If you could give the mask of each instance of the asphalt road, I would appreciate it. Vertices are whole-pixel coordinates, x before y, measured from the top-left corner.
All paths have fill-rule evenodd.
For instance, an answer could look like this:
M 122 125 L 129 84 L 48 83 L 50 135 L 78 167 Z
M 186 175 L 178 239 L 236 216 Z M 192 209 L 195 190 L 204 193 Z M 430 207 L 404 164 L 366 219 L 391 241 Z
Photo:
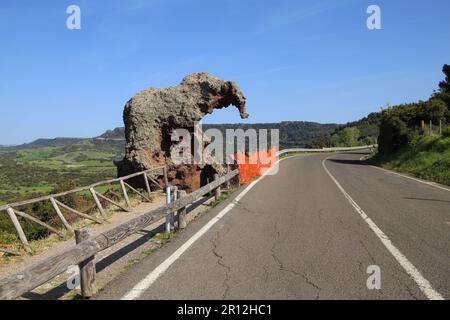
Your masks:
M 100 292 L 96 299 L 120 299 L 124 298 L 143 299 L 428 299 L 431 293 L 449 300 L 450 293 L 450 192 L 396 175 L 361 163 L 362 152 L 347 154 L 299 156 L 282 161 L 278 175 L 266 176 L 236 201 L 235 206 L 220 219 L 213 220 L 234 199 L 229 199 L 194 222 L 172 242 L 129 269 Z M 378 266 L 380 271 L 381 289 L 368 290 L 367 283 L 369 266 Z M 353 201 L 353 205 L 328 174 L 324 166 Z M 356 210 L 354 205 L 363 210 L 369 220 Z M 383 233 L 380 239 L 371 222 Z M 394 249 L 389 249 L 383 242 L 389 241 Z M 195 234 L 203 228 L 202 236 Z

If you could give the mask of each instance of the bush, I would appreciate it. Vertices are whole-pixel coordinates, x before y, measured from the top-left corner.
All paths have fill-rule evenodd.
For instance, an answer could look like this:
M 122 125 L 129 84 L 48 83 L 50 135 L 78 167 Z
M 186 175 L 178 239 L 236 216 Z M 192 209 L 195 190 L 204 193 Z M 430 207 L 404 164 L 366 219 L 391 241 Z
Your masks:
M 13 244 L 17 242 L 18 238 L 16 234 L 12 233 L 2 230 L 0 230 L 0 243 L 3 244 Z
M 331 144 L 335 147 L 352 147 L 360 145 L 359 139 L 360 137 L 360 132 L 358 128 L 356 127 L 348 127 L 335 134 L 331 137 Z
M 444 128 L 442 133 L 443 137 L 448 138 L 450 137 L 450 125 L 448 126 L 445 128 Z
M 386 154 L 398 152 L 402 148 L 408 145 L 409 141 L 411 140 L 410 133 L 405 123 L 396 116 L 391 117 L 385 114 L 381 120 L 380 127 L 380 135 L 378 139 L 379 149 L 380 153 Z

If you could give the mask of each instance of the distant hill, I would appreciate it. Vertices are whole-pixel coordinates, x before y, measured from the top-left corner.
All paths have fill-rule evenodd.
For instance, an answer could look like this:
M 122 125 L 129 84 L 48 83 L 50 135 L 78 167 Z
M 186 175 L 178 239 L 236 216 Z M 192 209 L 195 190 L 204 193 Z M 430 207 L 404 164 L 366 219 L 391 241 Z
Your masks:
M 317 148 L 327 147 L 331 147 L 344 146 L 335 143 L 336 137 L 345 134 L 345 131 L 349 130 L 349 128 L 357 128 L 359 135 L 355 141 L 358 145 L 366 145 L 373 144 L 377 143 L 378 136 L 380 131 L 379 126 L 381 120 L 382 112 L 375 112 L 368 115 L 368 116 L 356 121 L 350 122 L 344 125 L 339 125 L 330 133 L 325 134 L 321 136 L 312 143 L 311 146 Z
M 286 122 L 274 123 L 237 124 L 203 124 L 203 130 L 206 130 L 210 128 L 215 128 L 221 130 L 224 135 L 226 129 L 241 129 L 246 130 L 251 128 L 256 130 L 263 129 L 271 130 L 272 129 L 280 129 L 280 148 L 305 147 L 309 146 L 323 135 L 330 134 L 340 126 L 337 124 L 321 124 L 313 122 L 295 121 L 284 121 Z
M 278 123 L 228 124 L 203 124 L 203 130 L 214 128 L 221 130 L 225 134 L 225 129 L 241 129 L 246 130 L 252 128 L 256 130 L 263 129 L 280 129 L 280 147 L 307 147 L 317 140 L 323 135 L 330 134 L 344 126 L 336 124 L 322 124 L 313 122 L 295 121 L 286 121 Z M 62 147 L 78 143 L 85 140 L 114 141 L 125 141 L 125 134 L 123 126 L 107 131 L 96 137 L 88 139 L 84 138 L 66 138 L 44 139 L 39 139 L 29 143 L 17 146 L 4 146 L 5 148 L 16 149 L 23 149 L 49 147 Z
M 10 148 L 20 149 L 37 148 L 55 146 L 63 146 L 73 144 L 81 141 L 86 139 L 80 138 L 66 138 L 60 137 L 62 138 L 46 139 L 42 138 L 34 141 L 33 142 L 20 145 L 13 146 L 7 147 Z
M 375 112 L 368 115 L 368 116 L 361 119 L 357 121 L 348 123 L 343 127 L 356 127 L 359 129 L 361 137 L 359 138 L 362 140 L 369 138 L 377 139 L 379 135 L 379 126 L 381 118 L 382 112 Z
M 261 123 L 245 124 L 241 123 L 237 124 L 203 124 L 203 130 L 207 130 L 211 128 L 219 129 L 224 135 L 226 129 L 242 129 L 244 130 L 253 129 L 257 130 L 262 129 L 280 129 L 280 147 L 306 147 L 318 139 L 321 135 L 332 133 L 340 127 L 338 124 L 322 124 L 313 122 L 295 121 L 284 121 L 286 122 L 274 123 Z M 106 131 L 105 133 L 95 138 L 95 139 L 124 140 L 125 133 L 123 127 Z

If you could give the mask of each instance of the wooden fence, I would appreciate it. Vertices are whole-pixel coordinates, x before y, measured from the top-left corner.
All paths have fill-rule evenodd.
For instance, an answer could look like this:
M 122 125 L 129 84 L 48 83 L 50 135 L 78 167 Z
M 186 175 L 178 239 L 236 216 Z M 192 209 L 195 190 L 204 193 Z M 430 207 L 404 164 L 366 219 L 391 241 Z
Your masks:
M 79 265 L 80 269 L 82 295 L 87 298 L 95 293 L 94 285 L 95 279 L 95 255 L 104 250 L 123 240 L 129 236 L 158 221 L 169 215 L 177 213 L 178 223 L 178 227 L 182 228 L 185 224 L 184 219 L 186 207 L 196 202 L 204 196 L 204 195 L 214 193 L 217 199 L 220 195 L 220 188 L 239 175 L 239 170 L 237 169 L 221 177 L 216 176 L 213 182 L 192 193 L 188 194 L 180 192 L 181 196 L 176 200 L 166 205 L 153 210 L 94 237 L 89 237 L 89 233 L 85 230 L 77 230 L 76 235 L 76 245 L 59 254 L 55 255 L 44 261 L 31 266 L 16 274 L 0 280 L 0 299 L 14 299 L 26 293 L 47 282 L 62 273 L 66 272 L 68 268 L 74 265 Z
M 136 193 L 145 200 L 150 201 L 151 188 L 150 183 L 154 184 L 157 188 L 162 188 L 159 184 L 149 173 L 160 171 L 164 177 L 164 180 L 167 185 L 167 170 L 165 166 L 161 166 L 119 178 L 98 182 L 89 186 L 77 188 L 69 191 L 37 198 L 0 206 L 0 212 L 5 210 L 11 221 L 24 248 L 29 253 L 33 253 L 27 238 L 17 217 L 18 216 L 33 222 L 45 228 L 52 233 L 54 233 L 63 239 L 63 233 L 43 221 L 38 219 L 30 214 L 21 211 L 17 208 L 27 205 L 45 201 L 50 201 L 53 208 L 63 227 L 71 233 L 75 232 L 73 228 L 62 213 L 61 208 L 66 210 L 82 218 L 90 220 L 99 224 L 103 223 L 105 219 L 99 219 L 70 207 L 62 202 L 58 198 L 79 192 L 88 191 L 92 197 L 98 210 L 103 218 L 105 218 L 105 210 L 102 205 L 100 199 L 113 205 L 125 211 L 130 211 L 131 205 L 127 190 L 128 189 Z M 114 183 L 119 183 L 126 203 L 125 207 L 95 190 L 95 188 L 104 185 L 109 185 Z M 137 190 L 125 181 L 131 179 L 135 179 L 140 177 L 141 175 L 146 187 L 147 195 Z M 1 251 L 6 251 L 6 249 L 1 249 Z

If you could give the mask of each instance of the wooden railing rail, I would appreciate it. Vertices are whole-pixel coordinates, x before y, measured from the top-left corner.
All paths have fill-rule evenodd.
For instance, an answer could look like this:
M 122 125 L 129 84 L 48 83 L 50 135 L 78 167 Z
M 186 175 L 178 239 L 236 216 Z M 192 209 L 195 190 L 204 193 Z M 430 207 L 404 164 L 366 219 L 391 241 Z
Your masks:
M 127 188 L 136 193 L 145 200 L 150 201 L 151 190 L 149 181 L 161 188 L 158 182 L 149 175 L 149 173 L 162 170 L 164 181 L 167 181 L 167 170 L 165 166 L 161 166 L 118 178 L 101 181 L 88 186 L 78 188 L 68 191 L 60 193 L 22 201 L 0 206 L 0 211 L 6 211 L 15 229 L 25 251 L 32 254 L 32 249 L 17 217 L 18 216 L 38 224 L 61 237 L 63 237 L 63 233 L 50 226 L 44 222 L 29 214 L 15 209 L 18 207 L 45 201 L 50 201 L 55 212 L 64 228 L 72 234 L 74 230 L 66 219 L 61 210 L 62 208 L 82 218 L 91 220 L 100 224 L 104 222 L 101 219 L 88 215 L 68 206 L 57 199 L 64 196 L 85 191 L 89 191 L 101 216 L 105 218 L 105 211 L 101 203 L 99 198 L 108 202 L 125 211 L 130 211 L 131 205 L 127 192 Z M 112 184 L 119 182 L 128 208 L 125 208 L 116 202 L 95 191 L 95 187 Z M 147 196 L 137 190 L 124 181 L 140 176 L 143 177 L 148 195 Z
M 62 273 L 67 271 L 70 266 L 77 265 L 81 266 L 81 276 L 88 277 L 95 277 L 95 273 L 92 272 L 92 262 L 96 254 L 116 244 L 153 223 L 158 221 L 171 214 L 178 213 L 179 228 L 185 228 L 185 211 L 186 207 L 194 203 L 204 196 L 213 192 L 217 197 L 220 196 L 220 187 L 239 175 L 239 170 L 237 169 L 221 177 L 217 177 L 213 182 L 203 187 L 192 193 L 186 195 L 183 191 L 178 191 L 179 199 L 153 210 L 94 237 L 85 239 L 86 235 L 82 236 L 77 236 L 77 244 L 61 253 L 53 256 L 44 261 L 31 266 L 15 274 L 0 280 L 0 299 L 14 299 L 26 293 L 47 282 Z M 92 284 L 93 280 L 84 278 L 80 282 L 86 284 L 86 291 L 83 295 L 87 297 L 93 294 Z

